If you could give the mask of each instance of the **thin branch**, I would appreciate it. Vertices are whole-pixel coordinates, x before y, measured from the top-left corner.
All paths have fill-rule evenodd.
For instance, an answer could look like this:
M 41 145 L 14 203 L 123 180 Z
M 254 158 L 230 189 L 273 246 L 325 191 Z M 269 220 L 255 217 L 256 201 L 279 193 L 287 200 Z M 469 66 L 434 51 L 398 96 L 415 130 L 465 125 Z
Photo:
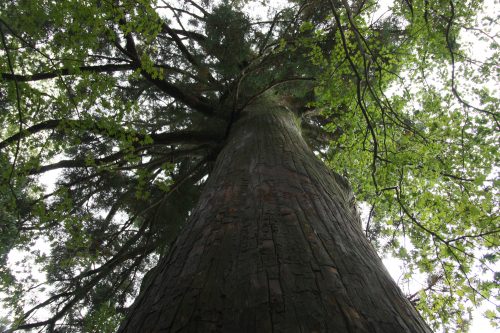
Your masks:
M 491 116 L 495 122 L 498 128 L 500 128 L 500 124 L 497 118 L 498 114 L 490 111 L 473 106 L 463 99 L 459 93 L 457 89 L 456 83 L 455 64 L 455 55 L 453 51 L 453 47 L 451 37 L 451 29 L 455 15 L 455 9 L 453 0 L 449 0 L 451 15 L 448 21 L 445 34 L 447 46 L 450 54 L 452 70 L 451 81 L 451 86 L 452 92 L 459 102 L 468 107 L 480 112 L 487 114 Z
M 496 229 L 498 230 L 494 230 L 485 232 L 479 234 L 469 235 L 463 235 L 453 239 L 447 240 L 446 243 L 447 244 L 461 240 L 464 240 L 470 238 L 476 238 L 483 237 L 489 235 L 500 233 L 500 229 Z
M 342 28 L 341 21 L 338 13 L 335 8 L 335 6 L 331 0 L 329 2 L 329 3 L 339 30 L 344 51 L 351 68 L 354 72 L 356 77 L 357 89 L 357 100 L 361 110 L 364 118 L 367 124 L 368 129 L 371 135 L 374 149 L 373 148 L 372 169 L 371 176 L 376 190 L 378 193 L 378 187 L 376 179 L 376 161 L 378 157 L 378 143 L 376 134 L 365 106 L 362 99 L 361 94 L 361 85 L 362 79 L 350 55 L 347 41 L 344 32 Z

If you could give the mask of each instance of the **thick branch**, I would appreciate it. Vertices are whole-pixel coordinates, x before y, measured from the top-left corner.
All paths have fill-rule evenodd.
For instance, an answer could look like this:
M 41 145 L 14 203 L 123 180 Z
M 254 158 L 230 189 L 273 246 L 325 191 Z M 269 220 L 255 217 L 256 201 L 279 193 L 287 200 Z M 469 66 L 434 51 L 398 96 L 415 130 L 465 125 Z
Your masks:
M 145 70 L 141 70 L 141 74 L 150 82 L 154 84 L 160 90 L 177 100 L 183 103 L 197 111 L 209 116 L 213 115 L 214 111 L 213 107 L 209 104 L 208 100 L 200 96 L 200 97 L 192 95 L 173 84 L 161 79 L 154 77 Z M 126 44 L 124 49 L 118 41 L 116 44 L 120 51 L 129 57 L 137 68 L 142 67 L 139 54 L 136 47 L 134 39 L 131 33 L 126 33 L 125 38 Z M 126 24 L 125 20 L 120 20 L 120 24 Z
M 2 73 L 1 76 L 2 79 L 11 81 L 26 82 L 44 80 L 54 78 L 61 76 L 70 75 L 74 75 L 78 74 L 77 71 L 84 72 L 88 72 L 97 73 L 122 71 L 131 70 L 137 67 L 132 64 L 105 64 L 107 65 L 91 66 L 81 66 L 77 69 L 72 69 L 64 68 L 59 70 L 48 72 L 38 73 L 30 75 L 22 75 L 6 73 Z
M 204 16 L 208 16 L 211 14 L 207 12 L 204 8 L 193 1 L 191 0 L 187 0 L 188 4 L 189 3 L 202 12 Z
M 56 129 L 63 120 L 59 119 L 51 119 L 53 120 L 48 120 L 37 124 L 23 130 L 15 134 L 1 142 L 0 143 L 0 149 L 4 148 L 11 143 L 15 142 L 30 135 L 40 132 L 44 130 Z
M 87 123 L 85 123 L 85 130 L 97 134 L 105 136 L 109 138 L 120 138 L 123 133 L 129 136 L 135 137 L 139 142 L 148 139 L 149 137 L 153 140 L 153 144 L 198 144 L 217 143 L 221 138 L 216 133 L 210 132 L 193 131 L 185 130 L 187 131 L 168 132 L 146 135 L 141 134 L 130 131 L 116 131 L 112 134 L 110 134 L 107 128 L 101 128 L 97 123 L 89 127 Z M 42 131 L 57 129 L 61 124 L 76 125 L 83 124 L 84 121 L 68 119 L 52 119 L 37 124 L 30 127 L 9 137 L 0 143 L 0 149 L 4 148 L 10 144 L 24 138 Z M 115 155 L 110 155 L 109 158 Z M 71 162 L 76 164 L 76 161 Z
M 196 58 L 192 55 L 183 43 L 175 31 L 170 28 L 167 24 L 163 24 L 163 30 L 169 35 L 170 35 L 176 44 L 178 48 L 187 60 L 192 64 L 198 68 L 201 68 L 200 64 Z
M 216 143 L 222 138 L 218 135 L 212 132 L 188 131 L 178 131 L 176 132 L 169 132 L 154 134 L 150 135 L 153 140 L 155 144 L 178 144 L 182 143 L 187 144 L 197 144 Z
M 143 70 L 141 73 L 146 79 L 152 83 L 159 89 L 170 96 L 177 100 L 198 111 L 208 116 L 212 116 L 214 113 L 214 109 L 206 98 L 194 96 L 190 94 L 176 86 L 164 80 L 156 78 L 153 78 L 153 76 L 147 72 Z
M 207 40 L 207 36 L 197 32 L 180 29 L 176 29 L 170 28 L 170 30 L 178 35 L 184 36 L 192 39 L 200 43 L 202 43 L 206 41 Z M 164 31 L 168 33 L 166 30 Z
M 58 162 L 52 164 L 46 165 L 30 170 L 29 174 L 33 175 L 34 174 L 40 174 L 49 171 L 57 169 L 66 168 L 73 168 L 84 167 L 88 166 L 88 160 L 84 159 L 73 159 L 69 160 L 62 160 Z M 112 162 L 120 158 L 126 154 L 121 151 L 110 155 L 103 158 L 92 160 L 97 165 L 106 164 L 104 163 Z
M 217 82 L 210 74 L 209 68 L 198 60 L 186 47 L 181 40 L 177 34 L 176 30 L 171 29 L 167 24 L 163 24 L 163 29 L 174 41 L 180 51 L 188 61 L 190 63 L 195 67 L 198 73 L 201 80 L 206 80 L 210 82 Z
M 57 161 L 58 162 L 41 166 L 30 170 L 27 174 L 32 175 L 41 174 L 49 171 L 58 169 L 83 168 L 88 168 L 104 166 L 108 163 L 115 162 L 114 164 L 109 164 L 106 166 L 114 166 L 126 163 L 123 161 L 116 161 L 125 156 L 128 152 L 120 151 L 105 157 L 94 159 L 85 159 L 81 158 Z M 143 168 L 149 168 L 158 166 L 162 164 L 166 161 L 172 162 L 181 157 L 185 156 L 189 156 L 192 158 L 194 154 L 207 150 L 210 146 L 204 145 L 186 149 L 176 149 L 163 153 L 160 158 L 153 159 L 146 163 L 140 163 L 123 167 L 117 167 L 117 170 L 129 170 Z M 138 147 L 135 151 L 135 153 L 145 148 L 147 147 Z

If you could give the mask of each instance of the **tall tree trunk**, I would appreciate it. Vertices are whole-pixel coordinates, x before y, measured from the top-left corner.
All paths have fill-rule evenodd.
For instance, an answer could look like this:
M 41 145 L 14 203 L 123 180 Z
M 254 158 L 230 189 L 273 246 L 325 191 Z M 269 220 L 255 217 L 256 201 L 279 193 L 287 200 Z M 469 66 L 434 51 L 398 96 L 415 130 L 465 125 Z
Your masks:
M 268 107 L 261 104 L 248 107 L 234 126 L 226 146 L 218 157 L 213 172 L 189 221 L 167 256 L 161 260 L 150 283 L 144 288 L 121 327 L 120 332 L 361 332 L 373 333 L 430 332 L 428 327 L 392 280 L 375 251 L 364 236 L 348 185 L 315 157 L 304 141 L 292 113 L 281 107 Z

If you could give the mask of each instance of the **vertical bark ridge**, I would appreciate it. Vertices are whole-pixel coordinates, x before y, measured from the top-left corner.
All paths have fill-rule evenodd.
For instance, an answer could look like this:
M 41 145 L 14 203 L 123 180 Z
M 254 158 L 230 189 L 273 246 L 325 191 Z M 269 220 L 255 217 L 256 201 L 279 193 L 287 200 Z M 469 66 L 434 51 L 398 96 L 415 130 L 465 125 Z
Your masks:
M 303 139 L 291 113 L 280 107 L 268 107 L 262 104 L 249 107 L 234 126 L 227 143 L 217 159 L 214 170 L 188 223 L 167 256 L 160 261 L 156 276 L 135 302 L 131 312 L 120 328 L 120 332 L 390 332 L 431 332 L 392 280 L 374 250 L 364 236 L 357 213 L 352 204 L 352 194 L 342 179 L 328 170 L 312 153 Z

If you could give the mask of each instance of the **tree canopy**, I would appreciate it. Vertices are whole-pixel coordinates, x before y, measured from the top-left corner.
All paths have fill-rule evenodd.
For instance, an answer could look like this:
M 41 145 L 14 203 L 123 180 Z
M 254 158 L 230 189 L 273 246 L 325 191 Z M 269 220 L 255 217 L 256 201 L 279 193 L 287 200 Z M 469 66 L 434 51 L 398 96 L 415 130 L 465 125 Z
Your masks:
M 330 168 L 350 180 L 358 201 L 370 209 L 364 228 L 368 237 L 381 254 L 386 253 L 405 262 L 405 274 L 399 284 L 416 278 L 423 283 L 421 290 L 407 295 L 434 329 L 463 332 L 469 327 L 471 306 L 499 300 L 498 250 L 500 225 L 498 217 L 499 68 L 498 17 L 491 1 L 465 0 L 395 0 L 382 12 L 384 4 L 374 0 L 331 0 L 247 1 L 79 0 L 49 1 L 7 0 L 0 2 L 0 109 L 0 178 L 0 290 L 12 316 L 5 324 L 15 329 L 45 328 L 52 332 L 113 332 L 159 256 L 165 254 L 190 212 L 239 111 L 264 93 L 293 111 L 311 148 Z M 42 183 L 46 174 L 58 175 L 54 186 Z M 9 252 L 25 255 L 16 265 L 9 261 Z M 498 324 L 499 314 L 489 310 L 487 316 Z M 38 267 L 43 275 L 33 276 L 32 267 Z M 24 274 L 13 271 L 24 267 Z

